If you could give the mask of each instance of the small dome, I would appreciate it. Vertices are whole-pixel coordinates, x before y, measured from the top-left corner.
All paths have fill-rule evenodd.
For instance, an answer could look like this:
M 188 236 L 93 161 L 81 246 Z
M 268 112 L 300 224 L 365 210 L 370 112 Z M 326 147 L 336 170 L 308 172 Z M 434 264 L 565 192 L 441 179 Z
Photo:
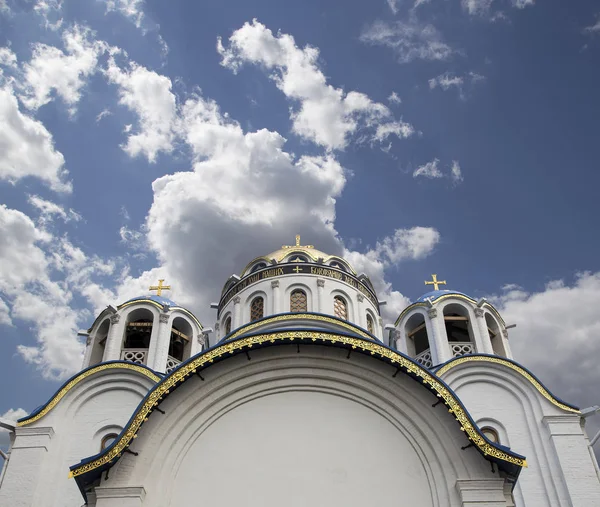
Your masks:
M 134 297 L 125 302 L 121 305 L 119 307 L 138 301 L 147 301 L 149 300 L 159 304 L 162 306 L 179 307 L 177 303 L 170 299 L 166 298 L 162 296 L 154 295 L 144 295 L 142 296 Z
M 441 290 L 436 290 L 428 292 L 419 297 L 414 303 L 420 303 L 424 302 L 428 299 L 432 301 L 432 302 L 439 298 L 443 296 L 450 295 L 458 295 L 466 297 L 470 299 L 474 299 L 469 296 L 461 292 L 453 290 L 443 290 L 439 289 Z

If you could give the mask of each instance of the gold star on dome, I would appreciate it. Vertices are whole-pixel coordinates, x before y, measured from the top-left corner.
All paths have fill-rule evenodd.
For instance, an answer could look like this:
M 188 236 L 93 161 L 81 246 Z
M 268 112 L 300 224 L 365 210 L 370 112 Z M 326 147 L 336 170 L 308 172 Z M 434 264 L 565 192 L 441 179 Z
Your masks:
M 300 235 L 296 235 L 295 237 L 296 241 L 296 245 L 284 245 L 283 244 L 282 249 L 299 248 L 304 248 L 311 249 L 315 247 L 312 245 L 301 245 L 300 242 Z

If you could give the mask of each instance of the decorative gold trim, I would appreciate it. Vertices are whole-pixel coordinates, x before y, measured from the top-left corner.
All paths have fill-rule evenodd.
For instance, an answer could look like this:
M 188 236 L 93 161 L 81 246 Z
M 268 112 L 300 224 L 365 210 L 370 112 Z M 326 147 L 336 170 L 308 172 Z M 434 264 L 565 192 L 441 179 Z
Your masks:
M 553 404 L 564 410 L 579 414 L 580 410 L 569 406 L 559 401 L 540 384 L 527 370 L 511 362 L 498 357 L 476 356 L 463 356 L 449 362 L 436 371 L 437 376 L 441 376 L 451 369 L 462 364 L 469 362 L 474 362 L 479 361 L 500 364 L 513 370 L 520 374 L 530 382 L 535 387 L 538 392 Z
M 301 246 L 300 247 L 292 246 L 288 249 L 282 249 L 273 253 L 282 252 L 277 256 L 275 258 L 276 264 L 281 264 L 284 259 L 296 253 L 300 255 L 305 255 L 315 263 L 317 263 L 319 256 L 314 254 L 314 250 Z M 344 266 L 350 270 L 351 274 L 357 277 L 357 273 L 351 264 L 343 258 L 335 255 L 327 255 L 323 260 L 323 264 L 318 264 L 323 267 L 326 267 L 328 262 L 332 260 L 340 261 Z M 265 261 L 267 264 L 267 268 L 276 265 L 271 263 L 272 259 L 265 256 L 259 256 L 248 263 L 241 272 L 240 278 L 244 278 L 248 274 L 248 270 L 259 261 Z M 320 253 L 324 253 L 317 250 L 316 251 Z
M 108 464 L 122 454 L 136 436 L 142 424 L 146 421 L 153 409 L 159 405 L 163 397 L 178 384 L 184 382 L 188 376 L 196 373 L 197 369 L 214 362 L 214 360 L 260 344 L 300 340 L 309 340 L 323 343 L 340 344 L 367 352 L 374 356 L 387 359 L 393 364 L 404 370 L 431 387 L 448 407 L 449 412 L 453 413 L 466 435 L 483 453 L 521 467 L 527 467 L 526 460 L 510 454 L 486 441 L 477 428 L 471 421 L 455 395 L 433 374 L 414 362 L 391 349 L 371 340 L 340 335 L 332 333 L 309 331 L 284 331 L 241 338 L 210 349 L 189 362 L 184 364 L 162 380 L 148 396 L 132 418 L 114 446 L 94 460 L 70 470 L 69 477 L 76 477 Z
M 139 303 L 146 303 L 151 304 L 160 309 L 164 306 L 154 300 L 148 299 L 137 299 L 135 300 L 129 301 L 122 304 L 117 307 L 118 310 L 131 305 Z M 199 320 L 188 310 L 182 307 L 178 306 L 170 306 L 169 309 L 172 310 L 179 310 L 186 314 L 196 322 L 201 330 L 203 327 Z
M 157 383 L 162 379 L 147 368 L 135 364 L 119 363 L 106 363 L 86 370 L 74 378 L 63 387 L 44 407 L 41 411 L 32 417 L 21 421 L 16 424 L 20 427 L 27 425 L 37 421 L 49 413 L 72 388 L 85 379 L 99 372 L 109 369 L 123 369 L 132 370 L 142 374 Z
M 365 332 L 359 327 L 344 321 L 323 315 L 318 315 L 307 313 L 296 313 L 292 314 L 279 315 L 271 318 L 266 318 L 258 322 L 251 323 L 235 331 L 228 339 L 233 339 L 243 334 L 246 334 L 252 330 L 270 323 L 292 320 L 309 320 L 325 322 L 343 327 L 369 340 L 373 340 L 375 337 Z
M 441 301 L 445 299 L 452 298 L 461 299 L 469 302 L 473 304 L 477 304 L 477 301 L 467 296 L 461 294 L 455 293 L 451 293 L 439 297 L 432 301 L 434 305 Z M 404 315 L 414 308 L 420 307 L 424 307 L 429 308 L 429 304 L 425 302 L 418 302 L 410 305 L 403 310 L 395 322 L 395 327 L 399 324 Z M 489 309 L 498 319 L 503 327 L 506 324 L 496 308 L 492 305 L 486 301 L 482 307 Z

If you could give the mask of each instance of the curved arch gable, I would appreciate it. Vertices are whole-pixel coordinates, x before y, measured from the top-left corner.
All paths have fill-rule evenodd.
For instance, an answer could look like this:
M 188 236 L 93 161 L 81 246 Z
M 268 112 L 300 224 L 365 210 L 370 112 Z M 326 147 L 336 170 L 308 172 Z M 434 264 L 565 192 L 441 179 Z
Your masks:
M 163 305 L 162 305 L 157 302 L 150 299 L 140 299 L 128 302 L 127 302 L 117 307 L 118 310 L 136 304 L 144 303 L 149 304 L 161 310 L 163 309 Z M 172 311 L 176 310 L 188 315 L 202 330 L 203 327 L 199 320 L 188 310 L 182 307 L 176 306 L 172 306 L 168 308 Z
M 565 402 L 552 394 L 533 373 L 516 362 L 511 360 L 493 355 L 481 354 L 471 355 L 454 358 L 439 366 L 435 372 L 439 377 L 451 369 L 462 364 L 470 362 L 487 362 L 501 365 L 510 369 L 516 372 L 529 381 L 540 394 L 556 406 L 566 411 L 580 414 L 579 408 L 574 405 Z
M 31 414 L 22 418 L 17 421 L 17 426 L 21 427 L 37 421 L 43 417 L 51 411 L 73 387 L 91 376 L 103 371 L 114 369 L 124 369 L 137 372 L 149 378 L 157 383 L 161 380 L 161 377 L 152 370 L 146 366 L 122 361 L 115 361 L 92 366 L 80 372 L 68 379 L 48 401 L 43 405 L 34 410 Z
M 408 375 L 438 396 L 453 414 L 467 437 L 486 458 L 496 462 L 513 477 L 517 477 L 521 468 L 527 466 L 525 458 L 503 446 L 491 443 L 481 432 L 459 399 L 445 382 L 407 357 L 388 347 L 376 342 L 359 337 L 336 333 L 310 330 L 296 330 L 292 331 L 276 331 L 253 335 L 247 335 L 214 347 L 194 357 L 182 364 L 152 389 L 140 404 L 117 440 L 103 452 L 84 460 L 70 468 L 70 477 L 76 477 L 81 490 L 97 477 L 99 473 L 115 464 L 123 452 L 127 450 L 143 424 L 161 401 L 193 374 L 215 363 L 251 349 L 292 343 L 315 344 L 323 344 L 352 350 L 371 356 L 397 367 L 397 373 L 401 372 Z

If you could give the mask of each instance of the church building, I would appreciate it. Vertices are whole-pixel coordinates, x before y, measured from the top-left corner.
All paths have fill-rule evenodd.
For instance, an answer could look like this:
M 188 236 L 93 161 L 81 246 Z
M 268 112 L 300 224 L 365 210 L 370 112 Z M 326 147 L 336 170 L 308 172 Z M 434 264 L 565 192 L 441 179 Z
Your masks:
M 383 323 L 380 312 L 381 303 L 367 275 L 357 272 L 346 260 L 301 243 L 298 235 L 295 243 L 255 259 L 225 282 L 216 310 L 216 324 L 206 329 L 192 312 L 166 297 L 164 281 L 150 288 L 155 294 L 137 297 L 101 312 L 86 333 L 87 343 L 82 369 L 30 414 L 15 423 L 0 421 L 1 426 L 10 431 L 10 448 L 0 475 L 0 507 L 235 507 L 363 507 L 367 506 L 456 507 L 600 507 L 600 471 L 584 427 L 585 417 L 579 408 L 551 393 L 534 373 L 512 357 L 508 329 L 497 309 L 484 298 L 478 300 L 458 291 L 439 289 L 445 283 L 433 275 L 432 288 L 403 311 L 394 323 Z

